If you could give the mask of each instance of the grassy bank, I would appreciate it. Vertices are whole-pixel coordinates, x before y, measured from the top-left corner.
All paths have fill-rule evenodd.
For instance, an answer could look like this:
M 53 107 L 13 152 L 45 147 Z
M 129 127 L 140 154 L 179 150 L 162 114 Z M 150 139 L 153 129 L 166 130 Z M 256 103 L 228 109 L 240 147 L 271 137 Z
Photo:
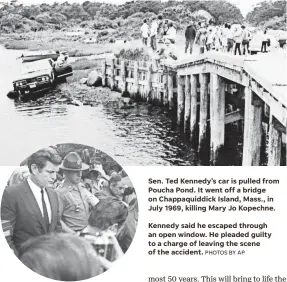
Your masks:
M 19 34 L 11 34 L 3 36 L 4 35 L 0 36 L 0 44 L 6 46 L 4 47 L 8 49 L 19 50 L 29 50 L 33 51 L 44 50 L 58 50 L 60 51 L 65 50 L 69 51 L 70 57 L 77 57 L 93 55 L 111 52 L 117 52 L 122 49 L 127 48 L 134 48 L 135 45 L 139 46 L 141 40 L 136 40 L 131 43 L 131 42 L 124 43 L 123 41 L 118 41 L 114 43 L 86 43 L 82 42 L 80 38 L 76 37 L 68 36 L 65 32 L 59 31 L 55 32 L 47 31 L 41 31 L 39 32 L 32 32 L 21 35 Z

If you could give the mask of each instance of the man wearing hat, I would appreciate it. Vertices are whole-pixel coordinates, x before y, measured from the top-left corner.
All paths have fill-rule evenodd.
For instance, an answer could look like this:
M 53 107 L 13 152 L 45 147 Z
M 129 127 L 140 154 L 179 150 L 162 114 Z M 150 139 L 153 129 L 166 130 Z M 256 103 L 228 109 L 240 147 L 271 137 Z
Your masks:
M 64 176 L 64 180 L 61 184 L 56 190 L 59 196 L 60 210 L 61 222 L 63 231 L 73 233 L 77 233 L 84 229 L 87 225 L 90 210 L 100 201 L 96 197 L 89 192 L 81 182 L 82 178 L 82 171 L 90 169 L 87 164 L 83 163 L 79 155 L 75 152 L 71 152 L 66 155 L 59 169 L 62 169 Z

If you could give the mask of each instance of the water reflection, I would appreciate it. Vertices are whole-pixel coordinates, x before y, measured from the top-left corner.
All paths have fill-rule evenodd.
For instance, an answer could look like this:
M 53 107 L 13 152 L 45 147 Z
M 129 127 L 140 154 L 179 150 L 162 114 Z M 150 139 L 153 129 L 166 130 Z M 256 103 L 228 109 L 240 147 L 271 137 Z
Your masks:
M 36 106 L 32 104 L 31 106 L 30 102 L 28 102 L 24 103 L 20 102 L 15 102 L 15 110 L 22 113 L 23 115 L 30 116 L 42 115 L 46 117 L 47 118 L 55 116 L 62 116 L 67 115 L 67 105 L 56 104 L 38 105 Z

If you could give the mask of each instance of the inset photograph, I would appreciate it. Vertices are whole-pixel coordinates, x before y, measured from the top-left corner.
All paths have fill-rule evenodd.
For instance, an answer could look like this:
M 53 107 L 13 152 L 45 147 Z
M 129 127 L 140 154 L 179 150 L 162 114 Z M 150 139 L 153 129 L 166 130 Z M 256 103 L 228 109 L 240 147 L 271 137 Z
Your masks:
M 127 174 L 115 160 L 103 152 L 92 147 L 78 144 L 61 144 L 41 149 L 24 160 L 7 181 L 7 185 L 3 193 L 1 203 L 1 221 L 4 234 L 10 248 L 23 264 L 35 272 L 48 278 L 61 281 L 79 281 L 96 276 L 106 271 L 113 266 L 114 262 L 122 257 L 128 250 L 135 235 L 138 219 L 138 201 L 134 187 Z

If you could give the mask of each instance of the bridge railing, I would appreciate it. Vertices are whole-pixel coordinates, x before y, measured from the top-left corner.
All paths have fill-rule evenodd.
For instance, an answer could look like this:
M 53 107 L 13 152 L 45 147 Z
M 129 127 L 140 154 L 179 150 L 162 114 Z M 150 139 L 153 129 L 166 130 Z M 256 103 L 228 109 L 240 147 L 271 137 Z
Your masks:
M 152 103 L 159 103 L 177 111 L 177 121 L 190 131 L 191 138 L 199 138 L 199 152 L 205 139 L 208 124 L 210 131 L 211 163 L 216 164 L 220 150 L 224 146 L 225 134 L 225 124 L 238 121 L 244 118 L 244 136 L 243 165 L 260 165 L 260 151 L 262 132 L 262 122 L 267 123 L 269 128 L 268 165 L 280 165 L 282 134 L 286 135 L 287 116 L 286 81 L 281 77 L 273 76 L 271 80 L 264 71 L 264 67 L 272 71 L 272 65 L 263 62 L 269 57 L 258 56 L 250 57 L 234 56 L 216 52 L 208 52 L 208 53 L 175 61 L 167 60 L 162 62 L 160 67 L 151 62 L 128 61 L 116 59 L 104 60 L 98 69 L 101 73 L 103 85 L 122 92 L 129 92 L 131 97 L 148 101 Z M 226 108 L 228 103 L 235 105 L 231 111 Z M 200 136 L 195 136 L 198 131 Z

